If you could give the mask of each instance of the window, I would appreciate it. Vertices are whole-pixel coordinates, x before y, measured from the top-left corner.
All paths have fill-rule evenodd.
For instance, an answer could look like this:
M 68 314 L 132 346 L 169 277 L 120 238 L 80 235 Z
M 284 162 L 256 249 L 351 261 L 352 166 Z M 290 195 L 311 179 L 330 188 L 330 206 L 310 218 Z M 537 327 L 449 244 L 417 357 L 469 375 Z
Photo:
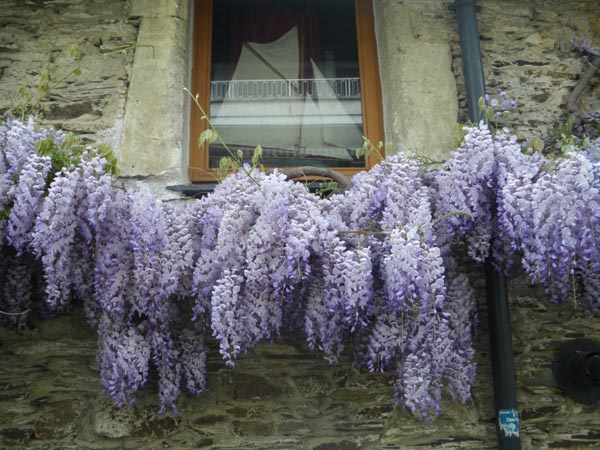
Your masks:
M 192 88 L 225 143 L 234 151 L 241 150 L 248 159 L 257 145 L 262 145 L 264 165 L 274 167 L 286 167 L 310 165 L 333 168 L 349 176 L 376 163 L 379 157 L 373 153 L 364 158 L 356 158 L 355 150 L 362 145 L 363 134 L 375 143 L 383 139 L 381 99 L 371 0 L 197 0 L 195 12 L 194 57 Z M 191 141 L 189 175 L 191 182 L 215 181 L 212 172 L 226 152 L 218 142 L 198 148 L 198 138 L 208 124 L 201 117 L 201 113 L 194 105 L 191 115 Z

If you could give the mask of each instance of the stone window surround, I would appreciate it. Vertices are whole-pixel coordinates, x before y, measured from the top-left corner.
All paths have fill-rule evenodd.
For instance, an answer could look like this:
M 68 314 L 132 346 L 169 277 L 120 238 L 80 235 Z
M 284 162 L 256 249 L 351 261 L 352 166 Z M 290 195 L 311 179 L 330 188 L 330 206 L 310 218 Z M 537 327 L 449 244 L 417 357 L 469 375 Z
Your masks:
M 161 191 L 166 185 L 188 183 L 187 170 L 189 155 L 190 99 L 182 88 L 190 85 L 192 60 L 193 0 L 132 0 L 131 16 L 139 18 L 138 44 L 152 47 L 137 47 L 131 68 L 128 95 L 123 122 L 123 135 L 118 155 L 123 176 L 143 179 Z M 451 149 L 458 112 L 457 87 L 452 65 L 449 37 L 456 34 L 452 15 L 447 9 L 447 2 L 440 0 L 424 0 L 426 10 L 436 13 L 423 16 L 424 4 L 415 5 L 392 0 L 373 0 L 375 25 L 383 100 L 384 127 L 388 151 L 392 153 L 400 149 L 438 159 L 446 157 Z
M 364 135 L 368 137 L 372 142 L 376 143 L 384 140 L 384 136 L 378 62 L 376 58 L 377 52 L 374 31 L 374 21 L 372 12 L 372 0 L 355 0 L 355 9 L 358 41 L 357 45 L 362 95 L 361 99 Z M 215 0 L 195 0 L 195 5 L 199 8 L 195 11 L 194 48 L 192 79 L 192 91 L 198 94 L 198 101 L 207 111 L 210 103 L 210 96 L 207 81 L 210 77 L 211 69 L 211 59 L 209 46 L 212 46 L 212 22 L 210 18 Z M 191 117 L 191 131 L 190 162 L 188 172 L 190 180 L 194 182 L 215 182 L 215 175 L 208 170 L 208 149 L 206 144 L 204 149 L 195 150 L 193 143 L 198 141 L 200 135 L 208 126 L 206 122 L 201 119 L 201 112 L 196 108 L 192 108 Z M 366 156 L 366 168 L 371 167 L 379 161 L 379 157 L 374 153 Z M 351 168 L 339 168 L 335 170 L 349 177 L 363 169 Z

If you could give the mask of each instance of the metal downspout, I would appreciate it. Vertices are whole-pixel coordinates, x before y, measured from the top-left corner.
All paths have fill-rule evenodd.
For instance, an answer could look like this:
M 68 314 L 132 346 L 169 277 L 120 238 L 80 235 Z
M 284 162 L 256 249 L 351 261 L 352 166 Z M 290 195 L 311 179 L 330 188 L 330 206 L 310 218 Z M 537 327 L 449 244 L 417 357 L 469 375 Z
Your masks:
M 510 321 L 506 279 L 504 275 L 495 270 L 490 257 L 485 264 L 485 276 L 493 379 L 495 408 L 497 421 L 497 441 L 499 450 L 510 450 L 521 449 L 516 389 L 516 379 L 513 358 Z M 469 117 L 472 122 L 478 123 L 481 117 L 477 101 L 486 94 L 476 14 L 477 8 L 474 0 L 456 0 L 449 8 L 456 13 L 459 33 Z

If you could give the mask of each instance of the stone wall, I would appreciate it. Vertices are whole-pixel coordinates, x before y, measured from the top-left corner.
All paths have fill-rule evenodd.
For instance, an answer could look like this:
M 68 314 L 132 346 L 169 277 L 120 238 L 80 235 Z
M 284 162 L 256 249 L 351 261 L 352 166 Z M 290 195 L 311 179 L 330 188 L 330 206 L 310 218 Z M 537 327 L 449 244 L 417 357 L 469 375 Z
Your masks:
M 101 392 L 98 376 L 94 369 L 95 335 L 86 325 L 80 312 L 45 321 L 32 318 L 32 328 L 20 334 L 0 330 L 0 449 L 193 449 L 316 449 L 320 450 L 393 449 L 421 450 L 434 449 L 496 449 L 495 424 L 485 310 L 482 306 L 479 335 L 476 341 L 477 379 L 472 399 L 465 406 L 444 401 L 443 414 L 431 424 L 415 419 L 406 411 L 393 407 L 393 374 L 369 374 L 353 368 L 349 354 L 334 366 L 325 362 L 320 354 L 309 351 L 300 340 L 284 339 L 273 344 L 264 343 L 237 362 L 233 369 L 226 368 L 215 347 L 209 361 L 208 391 L 196 399 L 184 394 L 178 403 L 179 416 L 157 415 L 156 386 L 150 386 L 135 406 L 117 410 Z M 600 437 L 599 407 L 578 404 L 561 394 L 554 384 L 551 367 L 555 352 L 562 342 L 579 337 L 600 338 L 600 321 L 585 318 L 570 305 L 556 306 L 545 299 L 543 293 L 529 286 L 522 278 L 514 277 L 509 281 L 523 449 L 541 450 L 558 448 L 585 449 L 597 448 Z
M 4 13 L 0 19 L 0 114 L 18 104 L 18 86 L 34 87 L 45 64 L 51 63 L 55 69 L 53 81 L 70 70 L 75 62 L 66 55 L 69 45 L 76 44 L 82 48 L 83 74 L 71 77 L 52 91 L 50 99 L 42 103 L 42 112 L 49 123 L 81 134 L 91 142 L 105 142 L 114 145 L 124 176 L 143 179 L 154 186 L 158 194 L 165 195 L 164 186 L 172 183 L 185 182 L 188 156 L 189 102 L 181 88 L 189 85 L 191 53 L 192 0 L 24 1 L 0 0 L 0 7 Z M 455 14 L 448 9 L 449 0 L 374 0 L 386 137 L 390 151 L 406 150 L 437 159 L 445 159 L 455 144 L 456 124 L 466 122 L 464 85 Z M 486 82 L 490 93 L 502 88 L 517 99 L 518 108 L 506 119 L 523 141 L 539 133 L 551 144 L 558 125 L 567 121 L 566 101 L 584 67 L 581 57 L 572 50 L 571 39 L 576 36 L 592 39 L 597 48 L 600 44 L 600 5 L 594 0 L 572 1 L 567 9 L 560 0 L 528 1 L 502 0 L 481 0 L 478 16 Z M 600 102 L 600 90 L 596 76 L 580 100 L 581 111 L 595 110 Z M 101 56 L 120 48 L 130 49 L 126 55 Z
M 17 107 L 21 101 L 18 91 L 21 86 L 34 92 L 42 71 L 47 65 L 51 65 L 50 84 L 54 83 L 72 70 L 78 62 L 69 56 L 68 49 L 73 45 L 79 46 L 84 66 L 81 75 L 73 75 L 50 90 L 50 97 L 39 105 L 46 123 L 81 135 L 90 143 L 104 142 L 116 147 L 120 145 L 122 137 L 122 123 L 128 90 L 132 46 L 136 44 L 138 33 L 138 20 L 129 16 L 130 4 L 124 0 L 93 1 L 73 0 L 68 2 L 18 1 L 0 0 L 0 103 L 0 114 Z M 131 50 L 126 54 L 109 54 L 114 51 L 125 48 Z
M 435 160 L 446 159 L 455 144 L 454 134 L 458 118 L 457 85 L 452 68 L 451 36 L 455 39 L 457 34 L 454 16 L 447 8 L 449 2 L 439 0 L 405 1 L 381 0 L 374 2 L 384 110 L 386 142 L 389 152 L 406 151 L 427 156 Z
M 522 140 L 541 134 L 548 143 L 552 143 L 557 127 L 567 121 L 566 104 L 569 96 L 585 68 L 582 58 L 575 52 L 571 41 L 574 37 L 591 39 L 596 48 L 600 48 L 600 3 L 593 1 L 570 1 L 567 8 L 565 2 L 554 0 L 543 1 L 483 0 L 477 2 L 481 7 L 478 19 L 487 91 L 492 95 L 498 89 L 506 90 L 508 94 L 516 99 L 517 107 L 502 123 L 511 126 Z M 462 77 L 462 64 L 458 40 L 452 35 L 453 66 L 457 81 L 462 114 L 461 121 L 465 121 L 464 81 Z M 599 109 L 600 105 L 600 86 L 597 75 L 581 96 L 579 104 L 582 112 Z
M 153 386 L 135 407 L 116 410 L 102 394 L 94 364 L 95 338 L 78 312 L 52 321 L 33 320 L 33 327 L 19 336 L 7 330 L 0 331 L 0 448 L 43 449 L 81 448 L 344 449 L 414 449 L 495 448 L 495 426 L 485 311 L 483 307 L 477 347 L 478 376 L 472 401 L 463 406 L 445 403 L 443 415 L 431 424 L 418 421 L 393 405 L 392 375 L 362 373 L 352 367 L 349 355 L 336 365 L 329 365 L 295 339 L 263 345 L 227 370 L 215 351 L 210 361 L 209 391 L 199 398 L 182 397 L 179 417 L 158 416 Z M 52 63 L 60 75 L 74 66 L 66 51 L 71 44 L 79 44 L 84 61 L 98 58 L 55 90 L 41 106 L 47 122 L 81 134 L 90 143 L 104 141 L 116 147 L 126 175 L 151 181 L 158 190 L 184 173 L 187 159 L 186 103 L 183 94 L 173 87 L 188 80 L 189 2 L 184 0 L 24 1 L 0 0 L 0 113 L 18 104 L 18 86 L 34 86 L 44 65 Z M 412 149 L 435 158 L 444 156 L 452 146 L 455 122 L 465 120 L 464 83 L 454 15 L 445 0 L 375 0 L 387 139 L 394 148 Z M 509 118 L 522 140 L 539 131 L 551 141 L 551 130 L 566 119 L 565 102 L 584 67 L 580 57 L 571 51 L 570 40 L 575 35 L 591 38 L 600 47 L 600 6 L 596 0 L 563 2 L 558 0 L 528 1 L 480 0 L 479 23 L 486 79 L 491 92 L 511 82 L 519 107 Z M 567 339 L 582 337 L 600 340 L 600 321 L 582 316 L 570 306 L 555 306 L 518 276 L 510 282 L 510 296 L 524 449 L 597 448 L 600 437 L 598 406 L 580 405 L 563 396 L 553 383 L 551 367 L 555 351 Z M 582 111 L 596 109 L 600 103 L 598 81 L 594 79 L 581 100 Z M 108 52 L 137 44 L 150 46 L 103 58 Z
M 0 84 L 0 114 L 13 113 L 21 102 L 18 89 L 25 87 L 34 93 L 43 69 L 50 65 L 50 86 L 77 66 L 77 61 L 69 56 L 68 48 L 76 44 L 81 50 L 82 73 L 68 78 L 50 89 L 50 95 L 35 112 L 41 114 L 43 123 L 77 133 L 89 144 L 107 143 L 115 149 L 122 173 L 126 178 L 144 179 L 155 188 L 157 195 L 165 196 L 165 185 L 186 182 L 188 146 L 188 114 L 189 108 L 182 87 L 189 85 L 190 25 L 190 0 L 112 0 L 104 1 L 70 0 L 65 2 L 0 0 Z M 114 54 L 122 48 L 125 54 Z
M 189 86 L 190 66 L 191 3 L 187 0 L 132 0 L 130 14 L 140 20 L 137 43 L 146 47 L 137 49 L 131 69 L 129 91 L 124 122 L 124 136 L 118 152 L 119 163 L 124 175 L 145 178 L 160 193 L 164 193 L 164 185 L 187 182 L 189 118 L 190 105 L 182 88 Z
M 540 135 L 550 144 L 554 141 L 557 127 L 567 121 L 566 102 L 584 68 L 581 56 L 573 51 L 572 37 L 584 37 L 593 41 L 596 48 L 600 47 L 600 4 L 595 1 L 570 1 L 567 8 L 562 1 L 479 0 L 478 22 L 487 92 L 493 95 L 499 88 L 516 99 L 517 107 L 501 124 L 510 125 L 522 141 Z M 393 151 L 397 149 L 415 152 L 435 159 L 446 158 L 454 145 L 456 123 L 467 123 L 465 92 L 455 13 L 447 9 L 451 1 L 443 0 L 402 1 L 398 0 L 375 0 L 375 4 L 387 140 Z M 580 99 L 579 106 L 583 112 L 597 109 L 600 103 L 600 85 L 596 75 Z

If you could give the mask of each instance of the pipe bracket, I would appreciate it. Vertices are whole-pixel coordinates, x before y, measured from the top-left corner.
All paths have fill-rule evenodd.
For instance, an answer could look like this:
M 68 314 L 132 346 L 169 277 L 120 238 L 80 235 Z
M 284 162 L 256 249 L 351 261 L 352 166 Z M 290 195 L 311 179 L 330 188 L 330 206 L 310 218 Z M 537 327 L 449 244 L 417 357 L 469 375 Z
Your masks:
M 593 404 L 600 399 L 600 344 L 594 341 L 587 339 L 576 339 L 567 342 L 562 345 L 556 353 L 553 365 L 553 371 L 554 379 L 558 387 L 568 396 L 578 402 L 585 404 Z

